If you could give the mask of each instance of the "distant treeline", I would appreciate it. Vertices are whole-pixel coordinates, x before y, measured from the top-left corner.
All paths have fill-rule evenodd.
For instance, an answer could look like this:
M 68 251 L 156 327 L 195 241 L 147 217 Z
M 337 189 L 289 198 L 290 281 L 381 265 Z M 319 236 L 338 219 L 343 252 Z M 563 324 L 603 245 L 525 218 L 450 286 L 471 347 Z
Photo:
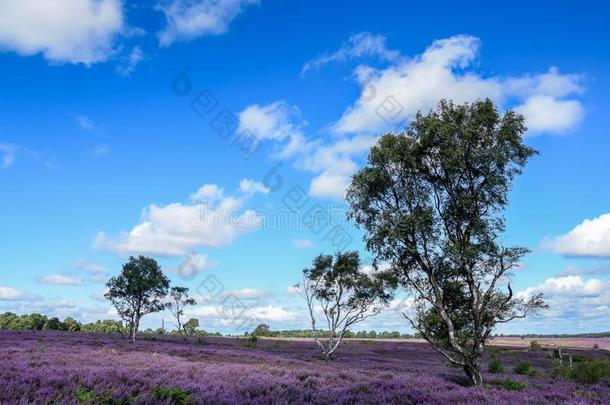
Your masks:
M 586 333 L 574 334 L 522 334 L 524 335 L 516 334 L 500 334 L 494 336 L 498 337 L 509 337 L 532 338 L 606 338 L 610 337 L 610 331 L 605 332 Z
M 63 321 L 56 317 L 50 317 L 36 313 L 20 315 L 10 312 L 0 313 L 0 329 L 17 330 L 49 330 L 114 334 L 124 335 L 127 331 L 121 321 L 107 319 L 89 323 L 82 323 L 71 317 L 67 317 Z M 254 335 L 261 337 L 308 338 L 313 338 L 315 333 L 311 330 L 271 330 L 268 324 L 260 324 L 250 333 L 246 332 L 245 336 Z M 405 339 L 420 338 L 418 334 L 413 335 L 392 331 L 377 332 L 373 331 L 347 331 L 344 338 L 371 339 Z M 494 337 L 543 338 L 610 338 L 610 332 L 599 332 L 597 333 L 565 334 L 499 334 Z M 142 330 L 144 334 L 154 334 L 179 335 L 179 331 L 159 328 Z M 220 333 L 190 328 L 189 335 L 194 336 L 224 336 Z M 315 336 L 327 338 L 330 332 L 316 331 Z
M 274 337 L 297 338 L 311 338 L 315 337 L 322 338 L 328 338 L 331 332 L 325 331 L 316 331 L 315 333 L 311 330 L 285 330 L 275 331 L 270 329 L 269 325 L 265 324 L 260 324 L 250 333 L 246 333 L 246 335 L 254 335 L 258 337 Z M 379 332 L 373 331 L 360 331 L 356 332 L 347 330 L 343 338 L 376 339 L 408 339 L 416 337 L 418 336 L 407 334 L 403 334 L 397 331 L 388 332 L 388 331 Z
M 126 327 L 119 321 L 107 319 L 89 323 L 82 323 L 71 317 L 67 317 L 63 321 L 56 317 L 48 317 L 44 315 L 36 313 L 19 315 L 11 312 L 0 313 L 0 329 L 13 330 L 33 330 L 46 331 L 50 330 L 59 331 L 86 332 L 96 333 L 117 334 L 124 336 L 127 332 Z M 180 333 L 177 330 L 169 331 L 160 328 L 156 330 L 148 329 L 141 333 L 177 335 Z M 194 336 L 222 336 L 219 332 L 212 333 L 201 330 L 193 329 L 190 334 Z

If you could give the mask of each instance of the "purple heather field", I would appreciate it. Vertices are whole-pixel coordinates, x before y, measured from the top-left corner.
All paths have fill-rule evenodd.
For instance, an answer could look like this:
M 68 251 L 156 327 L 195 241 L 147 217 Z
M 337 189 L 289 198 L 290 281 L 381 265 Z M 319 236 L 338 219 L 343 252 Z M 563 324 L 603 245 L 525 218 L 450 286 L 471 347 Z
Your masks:
M 449 366 L 428 344 L 411 341 L 347 341 L 330 363 L 320 359 L 316 346 L 310 341 L 260 340 L 254 345 L 242 338 L 188 338 L 157 336 L 146 336 L 133 344 L 110 335 L 61 332 L 4 331 L 0 332 L 0 404 L 93 403 L 176 403 L 175 398 L 155 396 L 154 391 L 178 389 L 189 394 L 182 400 L 195 404 L 296 404 L 300 403 L 323 404 L 407 404 L 411 403 L 434 404 L 544 404 L 601 404 L 610 402 L 610 387 L 608 381 L 595 384 L 584 384 L 551 375 L 552 363 L 547 350 L 530 351 L 526 348 L 510 347 L 489 347 L 484 365 L 486 371 L 490 353 L 494 353 L 501 359 L 506 371 L 499 374 L 485 374 L 486 389 L 467 388 L 461 369 Z M 528 361 L 536 371 L 535 376 L 513 375 L 514 380 L 527 383 L 527 387 L 519 392 L 498 387 L 493 383 L 505 380 L 519 361 Z M 570 354 L 592 358 L 610 358 L 610 353 L 604 350 L 569 349 Z

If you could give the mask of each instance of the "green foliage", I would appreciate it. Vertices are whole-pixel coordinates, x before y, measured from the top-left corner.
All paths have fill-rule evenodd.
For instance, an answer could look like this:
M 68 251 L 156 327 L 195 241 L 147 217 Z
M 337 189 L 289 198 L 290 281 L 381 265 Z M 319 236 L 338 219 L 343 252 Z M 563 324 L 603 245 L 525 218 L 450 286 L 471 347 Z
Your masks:
M 492 356 L 489 362 L 488 369 L 489 373 L 494 373 L 496 374 L 501 373 L 504 371 L 504 367 L 500 360 L 496 355 Z
M 521 383 L 517 381 L 510 377 L 507 377 L 504 381 L 500 382 L 496 382 L 495 385 L 497 385 L 507 390 L 516 391 L 520 391 L 526 388 L 528 384 L 524 383 Z
M 534 351 L 540 350 L 541 346 L 537 340 L 532 340 L 531 342 L 530 340 L 530 345 L 529 345 L 531 350 Z
M 112 390 L 107 390 L 105 394 L 103 395 L 98 394 L 94 389 L 90 389 L 79 385 L 75 393 L 75 398 L 78 404 L 85 405 L 95 405 L 99 404 L 110 405 L 128 405 L 132 403 L 127 399 L 117 400 L 112 397 Z
M 270 329 L 269 325 L 265 324 L 259 324 L 254 330 L 252 333 L 253 336 L 263 337 L 265 336 L 269 336 L 270 334 Z
M 566 378 L 572 379 L 582 383 L 594 384 L 604 380 L 610 378 L 610 359 L 606 359 L 602 360 L 585 361 L 575 364 L 572 368 L 566 367 L 556 367 L 554 371 L 554 375 L 560 375 Z
M 259 339 L 259 337 L 255 335 L 251 334 L 253 335 L 248 336 L 247 340 L 246 338 L 245 346 L 250 347 L 256 347 L 258 343 Z
M 531 376 L 535 374 L 535 371 L 528 362 L 520 362 L 514 367 L 513 371 L 515 374 Z
M 66 331 L 72 331 L 72 332 L 81 330 L 81 324 L 77 321 L 71 317 L 67 317 L 63 322 L 62 329 Z
M 183 390 L 179 388 L 167 388 L 158 386 L 153 388 L 152 392 L 152 396 L 154 400 L 161 401 L 168 401 L 173 404 L 178 405 L 185 405 L 189 403 L 191 395 L 188 391 Z
M 394 287 L 401 287 L 416 295 L 416 316 L 410 319 L 413 327 L 438 348 L 453 358 L 466 363 L 465 371 L 476 385 L 485 341 L 496 325 L 547 308 L 540 294 L 526 298 L 515 296 L 510 287 L 504 288 L 497 281 L 508 276 L 529 250 L 519 247 L 506 247 L 501 244 L 501 235 L 506 225 L 502 213 L 508 203 L 508 195 L 514 179 L 537 152 L 523 143 L 524 118 L 512 111 L 500 114 L 490 99 L 458 105 L 442 99 L 436 109 L 425 115 L 419 113 L 402 134 L 384 134 L 371 149 L 366 167 L 354 175 L 346 196 L 350 208 L 349 215 L 363 231 L 367 249 L 375 255 L 375 260 L 390 263 L 385 279 Z
M 47 316 L 36 313 L 28 314 L 24 314 L 19 316 L 10 312 L 6 312 L 0 315 L 0 329 L 23 330 L 48 330 L 79 331 L 81 328 L 81 323 L 71 317 L 67 317 L 63 322 L 56 317 L 48 318 Z
M 120 321 L 112 320 L 99 320 L 92 323 L 82 325 L 81 331 L 86 332 L 90 332 L 111 334 L 118 333 L 124 334 L 127 332 L 123 325 Z
M 135 339 L 141 317 L 147 314 L 160 311 L 165 308 L 164 299 L 167 295 L 170 283 L 155 260 L 144 256 L 139 256 L 138 258 L 130 257 L 127 263 L 123 265 L 121 275 L 112 278 L 107 282 L 108 292 L 104 295 L 115 307 L 120 317 L 129 323 L 133 339 Z
M 199 320 L 195 318 L 190 318 L 184 325 L 184 329 L 186 334 L 190 336 L 196 335 L 199 327 Z

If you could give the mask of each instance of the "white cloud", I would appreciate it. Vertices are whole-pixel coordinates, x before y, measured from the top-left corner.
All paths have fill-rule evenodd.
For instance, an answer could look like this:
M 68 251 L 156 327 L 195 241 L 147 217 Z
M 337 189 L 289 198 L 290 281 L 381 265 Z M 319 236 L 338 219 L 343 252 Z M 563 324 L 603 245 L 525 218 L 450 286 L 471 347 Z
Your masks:
M 96 264 L 85 261 L 77 261 L 74 266 L 77 271 L 95 275 L 105 274 L 109 272 L 107 268 Z
M 299 286 L 294 285 L 294 286 L 288 286 L 286 292 L 291 295 L 298 295 L 302 294 L 302 288 Z
M 224 303 L 241 300 L 250 301 L 260 300 L 271 296 L 270 292 L 263 291 L 253 288 L 241 288 L 243 289 L 234 290 L 214 295 L 198 295 L 194 297 L 198 304 Z
M 38 279 L 38 282 L 42 284 L 55 285 L 70 285 L 75 286 L 83 284 L 80 279 L 64 275 L 58 274 L 49 275 L 43 276 Z
M 23 296 L 22 292 L 16 289 L 8 287 L 4 287 L 0 286 L 0 301 L 15 301 L 19 300 L 23 298 Z
M 211 324 L 215 326 L 236 327 L 241 327 L 248 324 L 253 329 L 258 322 L 283 322 L 292 321 L 297 318 L 297 314 L 280 306 L 267 305 L 244 308 L 234 308 L 229 306 L 215 305 L 194 306 L 185 311 L 187 317 L 199 317 L 208 319 L 207 324 Z
M 296 239 L 292 241 L 292 245 L 297 248 L 301 249 L 305 249 L 313 247 L 314 243 L 311 240 L 307 239 Z
M 546 298 L 551 298 L 561 296 L 573 298 L 580 297 L 597 297 L 603 294 L 610 286 L 610 282 L 594 279 L 584 280 L 579 276 L 565 276 L 563 277 L 556 277 L 548 278 L 544 283 L 534 287 L 530 287 L 519 293 L 523 296 L 529 296 L 537 292 L 543 292 Z M 610 297 L 608 297 L 608 303 L 610 303 Z
M 23 55 L 33 55 L 41 52 L 47 60 L 58 62 L 81 63 L 88 65 L 106 60 L 113 53 L 113 41 L 123 28 L 122 4 L 120 0 L 21 0 L 17 1 L 7 0 L 0 0 L 0 48 Z
M 264 106 L 255 104 L 247 107 L 239 115 L 240 120 L 239 131 L 248 131 L 260 140 L 270 140 L 276 142 L 274 157 L 281 159 L 293 158 L 297 167 L 317 175 L 312 179 L 309 189 L 309 194 L 316 197 L 340 200 L 344 198 L 345 191 L 357 166 L 353 159 L 354 155 L 365 154 L 376 141 L 376 137 L 364 135 L 357 135 L 348 137 L 325 144 L 317 140 L 311 141 L 306 139 L 302 129 L 308 124 L 302 119 L 298 108 L 290 105 L 283 101 L 278 101 Z
M 400 54 L 396 51 L 388 49 L 386 45 L 386 37 L 382 35 L 377 35 L 366 32 L 361 32 L 353 35 L 336 51 L 332 53 L 319 56 L 305 64 L 302 69 L 302 75 L 311 69 L 318 69 L 322 66 L 328 63 L 344 61 L 348 59 L 368 57 L 375 57 L 387 61 L 393 61 L 399 58 Z
M 533 133 L 544 132 L 553 132 L 560 133 L 572 128 L 574 124 L 580 121 L 584 114 L 584 110 L 580 102 L 575 100 L 560 100 L 551 96 L 543 95 L 537 95 L 527 98 L 525 103 L 515 108 L 516 112 L 523 115 L 527 124 L 528 130 Z
M 197 204 L 172 203 L 164 206 L 153 204 L 143 210 L 141 222 L 128 232 L 123 232 L 115 237 L 108 236 L 103 232 L 99 232 L 94 241 L 95 248 L 123 255 L 132 254 L 145 254 L 167 256 L 176 256 L 185 255 L 202 246 L 217 247 L 228 245 L 239 235 L 259 228 L 263 219 L 253 210 L 242 208 L 250 196 L 242 194 L 235 196 L 224 196 L 222 189 L 215 185 L 205 185 L 191 196 L 194 201 L 208 197 L 207 201 Z
M 288 105 L 285 101 L 279 101 L 265 105 L 252 104 L 239 113 L 239 123 L 238 132 L 251 134 L 259 140 L 271 140 L 276 141 L 279 145 L 275 152 L 275 156 L 279 158 L 286 158 L 305 151 L 310 147 L 302 131 L 307 124 L 301 117 L 301 112 L 297 107 Z
M 473 63 L 478 55 L 480 42 L 477 38 L 466 35 L 460 35 L 435 41 L 423 53 L 412 58 L 401 58 L 388 68 L 378 69 L 367 66 L 359 66 L 355 73 L 361 88 L 361 96 L 333 126 L 334 131 L 341 133 L 376 133 L 401 127 L 419 111 L 426 112 L 435 106 L 440 99 L 445 98 L 461 103 L 489 97 L 504 107 L 513 105 L 526 116 L 526 125 L 531 127 L 530 133 L 549 132 L 564 132 L 578 123 L 584 112 L 579 100 L 566 98 L 582 93 L 581 77 L 577 75 L 561 75 L 556 68 L 551 68 L 547 73 L 517 77 L 485 77 L 472 70 Z
M 240 181 L 239 186 L 241 192 L 247 195 L 253 195 L 257 193 L 266 194 L 270 193 L 270 189 L 265 186 L 261 183 L 254 181 L 250 179 L 244 179 Z
M 232 294 L 236 297 L 240 299 L 247 300 L 255 300 L 267 297 L 269 293 L 253 288 L 245 288 L 233 291 Z
M 565 234 L 545 239 L 542 243 L 543 246 L 550 249 L 554 252 L 570 256 L 610 258 L 610 214 L 604 214 L 592 219 L 586 219 L 569 232 Z
M 351 176 L 357 170 L 357 165 L 354 161 L 354 156 L 361 155 L 367 152 L 376 141 L 377 137 L 362 135 L 357 135 L 350 138 L 341 139 L 331 144 L 318 146 L 303 159 L 302 167 L 307 170 L 317 174 L 310 183 L 309 194 L 315 197 L 341 200 L 345 197 L 345 192 L 351 181 Z
M 188 40 L 207 35 L 220 35 L 226 33 L 230 22 L 248 6 L 254 4 L 258 4 L 258 0 L 171 0 L 158 5 L 157 9 L 164 13 L 166 21 L 166 27 L 158 35 L 161 46 L 168 46 L 179 40 Z
M 0 168 L 7 168 L 11 166 L 15 163 L 15 153 L 17 149 L 17 145 L 4 143 L 0 143 Z
M 121 76 L 125 77 L 129 77 L 134 72 L 136 68 L 144 58 L 144 54 L 142 50 L 139 46 L 134 46 L 131 51 L 127 56 L 123 58 L 123 62 L 116 67 L 116 72 Z
M 209 268 L 215 267 L 218 263 L 213 262 L 208 259 L 207 255 L 200 254 L 196 252 L 192 252 L 183 260 L 177 268 L 173 269 L 170 268 L 170 271 L 178 274 L 182 278 L 188 280 L 193 279 L 196 275 Z
M 223 197 L 224 190 L 217 185 L 213 184 L 206 184 L 201 187 L 194 193 L 190 195 L 191 200 L 196 201 L 205 201 L 211 203 L 213 203 L 219 200 Z
M 549 310 L 544 311 L 538 316 L 521 321 L 516 321 L 512 327 L 523 328 L 528 325 L 544 332 L 570 331 L 572 332 L 581 330 L 590 331 L 606 327 L 610 319 L 610 281 L 595 279 L 584 280 L 581 276 L 550 277 L 540 284 L 517 293 L 518 297 L 526 297 L 542 291 L 545 300 L 550 306 Z

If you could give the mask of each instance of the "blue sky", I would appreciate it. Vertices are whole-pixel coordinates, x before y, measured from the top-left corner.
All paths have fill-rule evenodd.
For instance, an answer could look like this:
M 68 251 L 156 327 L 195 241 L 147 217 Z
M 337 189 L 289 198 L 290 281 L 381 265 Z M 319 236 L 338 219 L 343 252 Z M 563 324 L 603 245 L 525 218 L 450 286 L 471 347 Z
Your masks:
M 610 80 L 609 5 L 598 2 L 515 3 L 482 7 L 474 2 L 348 2 L 248 0 L 130 2 L 115 0 L 30 0 L 19 2 L 0 1 L 0 222 L 4 231 L 0 248 L 0 309 L 22 313 L 36 311 L 88 321 L 114 316 L 101 297 L 106 279 L 118 273 L 127 256 L 142 253 L 157 258 L 173 282 L 190 287 L 199 304 L 188 314 L 200 318 L 202 328 L 231 332 L 259 320 L 277 328 L 307 328 L 303 302 L 289 290 L 316 254 L 336 252 L 337 248 L 362 249 L 361 234 L 344 221 L 342 195 L 349 178 L 363 163 L 370 146 L 383 131 L 400 130 L 418 110 L 427 111 L 442 97 L 461 102 L 489 96 L 503 109 L 515 109 L 526 117 L 526 142 L 540 151 L 517 182 L 511 195 L 505 241 L 533 249 L 515 276 L 514 287 L 523 294 L 542 290 L 553 307 L 544 316 L 506 326 L 510 332 L 570 332 L 607 330 L 610 319 L 610 199 L 609 174 Z M 410 331 L 399 312 L 410 304 L 398 298 L 387 312 L 365 324 L 362 328 Z M 309 210 L 317 205 L 333 212 L 328 228 L 315 233 L 303 226 Z M 144 325 L 157 327 L 169 314 L 149 316 Z M 287 208 L 299 200 L 304 206 L 291 216 Z M 231 121 L 232 134 L 226 134 L 221 120 Z M 243 309 L 235 313 L 226 308 L 236 304 Z

